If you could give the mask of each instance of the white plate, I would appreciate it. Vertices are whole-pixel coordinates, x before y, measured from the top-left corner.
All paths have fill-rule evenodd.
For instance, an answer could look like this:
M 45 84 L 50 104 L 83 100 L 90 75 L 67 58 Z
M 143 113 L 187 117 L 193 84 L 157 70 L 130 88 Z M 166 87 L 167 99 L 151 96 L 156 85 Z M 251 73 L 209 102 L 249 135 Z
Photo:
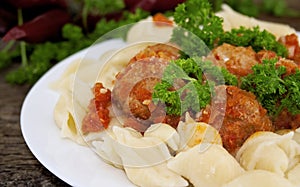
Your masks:
M 57 80 L 69 64 L 76 59 L 83 57 L 87 53 L 87 48 L 67 58 L 52 68 L 35 84 L 26 97 L 21 110 L 21 129 L 25 140 L 29 148 L 37 159 L 50 171 L 65 182 L 73 186 L 116 186 L 133 186 L 133 184 L 129 182 L 124 172 L 109 165 L 102 161 L 92 150 L 87 147 L 81 146 L 67 139 L 61 138 L 59 130 L 54 121 L 53 116 L 54 107 L 60 95 L 49 88 L 49 84 Z M 102 53 L 112 49 L 117 49 L 122 47 L 126 44 L 121 40 L 117 40 L 115 39 L 98 44 L 92 48 L 96 50 L 94 58 L 98 59 Z
M 21 110 L 21 129 L 25 140 L 29 148 L 37 159 L 50 171 L 65 182 L 73 186 L 110 186 L 119 187 L 134 186 L 127 178 L 124 172 L 109 165 L 102 161 L 92 150 L 87 147 L 81 146 L 67 139 L 62 139 L 60 136 L 60 132 L 54 121 L 53 116 L 54 107 L 59 96 L 58 94 L 49 88 L 49 84 L 58 79 L 70 62 L 82 57 L 87 53 L 87 48 L 67 58 L 52 68 L 35 84 L 26 97 Z M 117 49 L 122 47 L 126 44 L 120 40 L 111 40 L 94 46 L 95 54 L 94 58 L 99 58 L 101 54 L 111 49 Z M 300 39 L 300 32 L 297 33 Z

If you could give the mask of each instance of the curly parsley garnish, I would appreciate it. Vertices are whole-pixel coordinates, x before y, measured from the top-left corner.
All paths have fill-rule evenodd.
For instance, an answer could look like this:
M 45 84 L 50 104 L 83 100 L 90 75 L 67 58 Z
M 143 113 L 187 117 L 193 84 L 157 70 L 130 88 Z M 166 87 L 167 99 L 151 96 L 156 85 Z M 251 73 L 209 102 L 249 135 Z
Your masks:
M 181 115 L 187 111 L 197 112 L 206 107 L 206 105 L 210 103 L 211 97 L 213 91 L 213 87 L 217 85 L 224 84 L 237 85 L 237 78 L 231 74 L 225 69 L 212 65 L 212 63 L 208 61 L 204 61 L 199 58 L 195 59 L 187 58 L 189 59 L 179 59 L 171 62 L 166 68 L 162 77 L 162 81 L 155 86 L 154 91 L 152 96 L 154 103 L 160 102 L 166 104 L 166 110 L 167 114 L 174 115 Z
M 201 39 L 210 49 L 214 47 L 214 43 L 219 37 L 224 32 L 222 26 L 222 19 L 214 14 L 213 9 L 212 11 L 211 4 L 206 0 L 189 0 L 184 3 L 177 6 L 174 13 L 174 20 L 178 26 L 180 26 Z M 188 46 L 191 44 L 191 41 L 186 40 Z M 180 44 L 185 44 L 183 39 Z M 181 38 L 176 38 L 177 40 Z M 190 37 L 192 36 L 187 36 Z
M 221 45 L 222 43 L 226 43 L 238 46 L 252 46 L 256 52 L 263 49 L 275 51 L 279 56 L 286 57 L 287 53 L 287 49 L 282 44 L 277 41 L 275 36 L 269 32 L 265 30 L 261 31 L 258 26 L 251 29 L 241 27 L 238 29 L 233 29 L 229 32 L 225 32 L 222 25 L 223 19 L 215 15 L 212 8 L 210 3 L 206 0 L 188 0 L 184 3 L 179 5 L 175 10 L 174 15 L 174 19 L 176 23 L 180 28 L 176 28 L 173 33 L 172 41 L 179 45 L 182 49 L 195 52 L 197 54 L 189 54 L 196 56 L 205 55 L 209 52 L 201 45 L 199 45 L 199 41 L 196 40 L 196 36 L 206 44 L 209 49 L 212 49 L 218 45 Z M 197 51 L 197 48 L 201 48 L 200 52 Z
M 287 51 L 286 47 L 282 44 L 276 41 L 276 37 L 272 34 L 269 32 L 265 30 L 261 31 L 258 26 L 256 27 L 250 28 L 248 29 L 244 27 L 240 27 L 239 29 L 233 29 L 229 32 L 225 32 L 220 39 L 219 44 L 225 43 L 232 44 L 238 46 L 243 46 L 245 47 L 250 46 L 257 52 L 264 49 L 273 51 L 277 53 L 277 55 L 284 57 L 287 56 Z
M 287 76 L 283 76 L 287 69 L 283 66 L 276 66 L 277 59 L 276 59 L 263 60 L 263 63 L 253 66 L 253 73 L 243 78 L 242 79 L 241 88 L 249 91 L 255 94 L 258 100 L 259 100 L 263 107 L 267 109 L 270 116 L 276 117 L 282 110 L 286 108 L 291 114 L 295 115 L 300 113 L 300 70 L 296 70 L 296 73 Z

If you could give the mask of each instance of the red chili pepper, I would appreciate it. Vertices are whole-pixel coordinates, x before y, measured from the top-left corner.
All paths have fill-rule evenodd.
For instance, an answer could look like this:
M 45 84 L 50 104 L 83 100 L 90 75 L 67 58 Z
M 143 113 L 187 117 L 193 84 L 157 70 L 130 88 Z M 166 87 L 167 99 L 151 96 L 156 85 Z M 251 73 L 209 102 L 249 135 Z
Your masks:
M 137 8 L 140 8 L 147 11 L 154 12 L 160 12 L 173 9 L 180 3 L 182 3 L 186 0 L 169 0 L 171 1 L 163 0 L 139 0 L 141 1 L 133 0 L 124 0 L 124 2 L 127 8 L 133 11 Z
M 2 39 L 3 41 L 18 40 L 23 40 L 27 42 L 33 43 L 42 42 L 48 39 L 53 36 L 57 35 L 60 31 L 63 25 L 70 21 L 70 15 L 66 11 L 58 9 L 53 9 L 43 14 L 38 16 L 32 20 L 28 22 L 27 22 L 20 26 L 16 26 L 9 30 L 6 34 Z
M 138 8 L 140 8 L 147 11 L 152 11 L 155 4 L 157 0 L 142 0 L 138 1 L 134 0 L 124 0 L 124 2 L 127 8 L 131 10 L 132 11 L 133 11 Z
M 17 18 L 16 15 L 15 15 L 8 11 L 2 8 L 0 8 L 0 36 L 7 32 L 9 29 L 10 28 L 13 26 L 12 23 L 16 23 L 17 22 Z
M 66 0 L 4 0 L 8 3 L 17 8 L 30 8 L 39 6 L 56 5 L 60 6 L 61 7 L 66 8 L 67 6 Z

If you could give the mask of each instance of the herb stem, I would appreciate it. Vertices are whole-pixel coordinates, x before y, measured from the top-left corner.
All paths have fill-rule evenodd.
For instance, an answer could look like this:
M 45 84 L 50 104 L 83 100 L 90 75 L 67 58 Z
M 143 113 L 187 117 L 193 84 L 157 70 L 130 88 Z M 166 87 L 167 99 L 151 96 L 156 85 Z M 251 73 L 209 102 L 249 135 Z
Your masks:
M 88 20 L 88 12 L 90 8 L 90 0 L 85 0 L 85 1 L 82 12 L 82 21 L 83 27 L 86 32 L 88 32 L 88 22 L 87 24 Z
M 20 44 L 21 56 L 22 62 L 22 66 L 27 66 L 28 64 L 27 60 L 26 47 L 26 43 L 23 41 L 21 41 Z M 17 11 L 18 17 L 18 24 L 19 26 L 23 24 L 23 22 L 22 9 L 20 8 L 19 7 Z
M 15 42 L 15 40 L 10 40 L 1 51 L 4 52 L 8 52 L 11 48 Z

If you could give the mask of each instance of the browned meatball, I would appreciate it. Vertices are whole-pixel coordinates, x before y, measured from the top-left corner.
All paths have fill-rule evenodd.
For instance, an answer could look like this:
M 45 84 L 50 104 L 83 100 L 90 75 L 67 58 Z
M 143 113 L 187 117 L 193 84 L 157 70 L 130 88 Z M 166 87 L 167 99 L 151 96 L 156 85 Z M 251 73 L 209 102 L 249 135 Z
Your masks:
M 228 44 L 225 43 L 213 49 L 209 55 L 208 54 L 207 59 L 212 61 L 215 65 L 222 67 L 224 67 L 231 73 L 239 77 L 245 76 L 252 72 L 252 66 L 258 63 L 259 63 L 256 57 L 256 52 L 250 47 L 238 47 Z
M 223 106 L 219 103 L 220 99 L 212 99 L 211 104 L 204 109 L 199 119 L 201 121 L 208 123 L 218 129 L 223 141 L 223 146 L 234 156 L 238 150 L 242 145 L 246 139 L 256 131 L 273 131 L 274 129 L 272 123 L 267 114 L 267 112 L 260 104 L 256 99 L 254 94 L 243 90 L 234 86 L 216 86 L 216 98 L 222 96 L 222 92 L 226 98 L 224 101 L 226 102 Z
M 263 50 L 259 51 L 256 55 L 257 58 L 260 63 L 264 62 L 263 61 L 263 60 L 268 59 L 276 58 L 277 56 L 277 54 L 275 52 L 267 50 Z
M 152 58 L 154 57 L 163 59 L 167 61 L 173 60 L 179 58 L 180 54 L 178 49 L 170 45 L 164 44 L 155 44 L 157 45 L 149 46 L 140 52 L 130 60 L 129 64 L 133 63 L 142 59 Z
M 275 130 L 289 129 L 293 129 L 294 130 L 300 127 L 300 114 L 294 115 L 293 115 L 285 109 L 274 119 L 273 124 L 275 128 Z
M 147 126 L 155 122 L 160 122 L 164 120 L 165 112 L 152 104 L 152 95 L 155 85 L 160 81 L 166 67 L 172 59 L 177 59 L 179 56 L 179 51 L 177 48 L 164 44 L 158 44 L 153 46 L 149 46 L 140 52 L 134 57 L 130 61 L 126 68 L 117 75 L 114 87 L 112 91 L 112 103 L 114 111 L 118 117 L 123 117 L 125 126 L 130 126 L 138 130 L 145 130 Z
M 129 105 L 130 111 L 133 115 L 134 117 L 139 118 L 144 120 L 148 119 L 151 115 L 151 111 L 152 98 L 152 94 L 154 90 L 154 86 L 159 82 L 160 82 L 160 79 L 151 77 L 144 79 L 136 84 L 135 84 L 130 93 L 129 98 Z
M 284 58 L 280 58 L 278 61 L 277 63 L 276 61 L 276 66 L 284 66 L 286 69 L 286 74 L 285 72 L 284 76 L 289 76 L 287 75 L 294 74 L 298 68 L 299 69 L 300 69 L 298 65 L 292 60 L 289 60 Z

